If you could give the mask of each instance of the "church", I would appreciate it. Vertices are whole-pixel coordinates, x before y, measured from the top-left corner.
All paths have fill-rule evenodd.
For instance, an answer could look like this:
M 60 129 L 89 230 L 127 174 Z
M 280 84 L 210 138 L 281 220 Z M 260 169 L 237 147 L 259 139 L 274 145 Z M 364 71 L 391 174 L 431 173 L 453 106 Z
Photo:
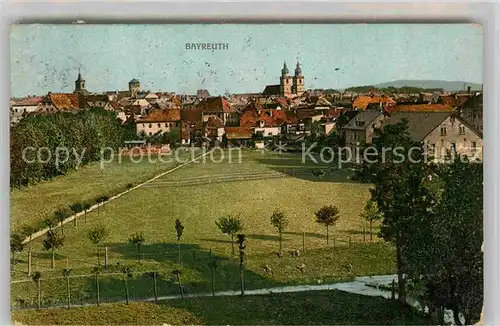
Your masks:
M 293 76 L 289 75 L 289 70 L 285 61 L 284 65 L 281 71 L 280 81 L 280 85 L 267 85 L 263 92 L 263 95 L 268 96 L 280 96 L 284 97 L 291 98 L 302 95 L 305 90 L 304 81 L 304 77 L 301 70 L 299 62 L 297 62 L 294 74 Z

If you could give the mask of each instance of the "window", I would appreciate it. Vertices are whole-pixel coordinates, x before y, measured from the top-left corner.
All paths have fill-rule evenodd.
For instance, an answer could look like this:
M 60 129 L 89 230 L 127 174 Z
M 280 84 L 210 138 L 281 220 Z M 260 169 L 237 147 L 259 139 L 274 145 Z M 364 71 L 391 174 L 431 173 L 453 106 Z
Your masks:
M 446 136 L 447 132 L 446 127 L 441 127 L 440 132 L 441 130 L 441 136 Z
M 464 125 L 460 125 L 459 127 L 459 131 L 461 135 L 465 134 L 465 127 Z
M 159 123 L 158 122 L 158 127 L 161 128 L 161 124 Z
M 450 146 L 450 150 L 452 154 L 455 154 L 456 152 L 456 144 L 455 142 L 451 142 Z
M 149 132 L 150 137 L 152 134 L 152 132 Z
M 430 144 L 430 151 L 431 153 L 435 153 L 436 147 L 436 145 L 434 144 Z
M 179 122 L 176 122 L 175 125 L 175 127 L 178 127 L 179 126 Z
M 476 142 L 471 142 L 471 151 L 475 152 L 476 150 Z
M 150 122 L 149 127 L 150 128 L 152 128 L 152 124 Z

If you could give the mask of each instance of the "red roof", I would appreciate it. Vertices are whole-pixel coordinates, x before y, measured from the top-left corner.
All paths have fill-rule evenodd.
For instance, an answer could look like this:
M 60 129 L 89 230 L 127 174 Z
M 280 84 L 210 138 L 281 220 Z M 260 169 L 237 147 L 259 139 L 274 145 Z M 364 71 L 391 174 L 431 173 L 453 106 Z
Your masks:
M 180 109 L 169 109 L 163 110 L 155 109 L 157 110 L 152 110 L 146 117 L 138 119 L 137 122 L 166 122 L 179 121 L 181 118 Z
M 289 121 L 289 116 L 287 116 L 287 111 L 281 110 L 262 110 L 246 109 L 240 118 L 240 126 L 245 127 L 259 127 L 262 120 L 264 123 L 264 127 L 274 127 L 279 126 Z M 288 113 L 293 114 L 293 111 Z
M 181 116 L 182 120 L 186 121 L 193 122 L 201 121 L 202 117 L 202 113 L 201 108 L 197 107 L 193 107 L 195 108 L 183 108 L 181 111 Z
M 219 128 L 224 128 L 224 124 L 220 118 L 212 116 L 208 119 L 206 124 L 206 128 L 214 129 Z
M 44 96 L 39 96 L 35 97 L 29 97 L 21 99 L 15 102 L 13 105 L 18 106 L 35 106 L 42 102 L 44 98 Z
M 49 93 L 48 98 L 53 105 L 59 110 L 73 110 L 78 109 L 80 108 L 79 104 L 78 95 L 70 93 Z
M 407 105 L 397 105 L 390 107 L 386 107 L 386 111 L 390 113 L 397 112 L 453 112 L 453 107 L 449 105 L 441 104 L 409 104 Z
M 198 106 L 203 112 L 223 112 L 228 113 L 235 112 L 235 111 L 229 104 L 226 99 L 221 96 L 217 97 L 212 97 L 206 98 L 199 103 Z
M 388 106 L 396 104 L 396 103 L 393 99 L 389 97 L 384 95 L 380 96 L 368 96 L 363 95 L 359 96 L 353 101 L 352 106 L 352 108 L 365 110 L 369 104 L 377 104 L 381 103 L 384 105 Z

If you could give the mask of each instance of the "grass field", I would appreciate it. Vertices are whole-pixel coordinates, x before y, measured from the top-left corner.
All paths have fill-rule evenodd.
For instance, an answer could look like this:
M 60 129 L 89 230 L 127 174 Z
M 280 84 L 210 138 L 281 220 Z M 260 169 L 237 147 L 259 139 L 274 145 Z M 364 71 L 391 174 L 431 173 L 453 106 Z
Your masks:
M 75 202 L 82 202 L 91 200 L 98 196 L 106 195 L 110 196 L 125 190 L 128 183 L 136 185 L 162 172 L 171 169 L 179 163 L 173 162 L 164 162 L 148 163 L 146 156 L 141 163 L 134 163 L 127 157 L 122 157 L 120 163 L 117 159 L 111 163 L 105 163 L 101 169 L 101 162 L 96 162 L 83 167 L 78 170 L 70 171 L 66 175 L 57 177 L 53 180 L 44 182 L 22 189 L 14 189 L 10 192 L 11 204 L 11 231 L 18 232 L 25 225 L 35 225 L 47 218 L 53 216 L 54 212 L 60 208 L 67 208 Z M 179 155 L 184 159 L 189 158 L 192 154 L 186 151 Z
M 56 271 L 50 268 L 51 253 L 42 251 L 41 238 L 33 242 L 33 269 L 41 271 L 43 279 L 61 275 L 61 269 L 69 267 L 75 276 L 89 274 L 92 267 L 96 265 L 96 247 L 90 244 L 85 233 L 92 227 L 101 223 L 111 231 L 103 246 L 108 246 L 109 263 L 119 270 L 116 265 L 129 267 L 136 273 L 130 283 L 132 297 L 140 298 L 152 296 L 151 281 L 142 273 L 156 270 L 164 276 L 158 285 L 162 295 L 176 294 L 178 290 L 169 273 L 175 268 L 180 267 L 187 292 L 210 291 L 211 272 L 208 265 L 210 253 L 221 260 L 216 272 L 216 290 L 237 289 L 239 285 L 238 264 L 231 257 L 230 239 L 217 229 L 214 221 L 225 214 L 240 214 L 247 239 L 245 278 L 248 288 L 260 288 L 272 285 L 343 281 L 361 275 L 387 274 L 396 271 L 393 247 L 381 242 L 363 243 L 368 236 L 363 234 L 365 223 L 359 216 L 369 195 L 368 185 L 349 182 L 349 170 L 332 170 L 326 165 L 301 162 L 301 157 L 294 154 L 264 154 L 254 151 L 244 151 L 241 163 L 229 163 L 228 159 L 221 163 L 210 162 L 189 164 L 104 206 L 99 215 L 95 212 L 90 213 L 85 224 L 65 226 L 65 244 L 57 253 Z M 278 236 L 268 221 L 273 210 L 279 206 L 287 215 L 290 223 L 284 234 L 284 250 L 301 249 L 304 233 L 306 252 L 299 258 L 284 257 L 280 259 L 272 253 L 278 250 Z M 337 237 L 334 250 L 332 241 L 326 247 L 325 228 L 315 222 L 314 212 L 322 206 L 332 204 L 339 206 L 341 218 L 330 233 L 330 238 Z M 71 280 L 74 302 L 93 301 L 96 284 L 92 277 L 76 277 Z M 102 300 L 114 300 L 123 298 L 123 281 L 120 275 L 101 275 Z M 60 280 L 42 280 L 42 290 L 45 304 L 65 301 L 65 281 Z M 12 301 L 20 298 L 33 303 L 36 297 L 36 289 L 32 281 L 12 284 Z M 129 236 L 138 231 L 144 232 L 146 243 L 142 246 L 143 258 L 139 264 L 135 247 L 127 242 Z M 181 243 L 183 260 L 179 267 L 174 222 L 179 217 L 185 227 Z M 27 279 L 27 254 L 21 253 L 13 275 L 14 280 Z M 319 168 L 330 171 L 324 176 L 314 178 L 310 170 Z M 269 265 L 273 271 L 272 276 L 265 273 L 263 265 Z M 303 273 L 296 267 L 303 263 L 307 266 Z
M 404 324 L 425 325 L 431 324 L 431 320 L 406 306 L 402 307 L 396 302 L 377 297 L 369 297 L 336 291 L 316 291 L 314 292 L 304 292 L 242 297 L 212 297 L 161 302 L 157 304 L 151 303 L 114 304 L 79 308 L 20 311 L 13 312 L 12 320 L 26 324 L 37 325 L 92 325 L 115 324 L 141 325 L 162 324 L 176 325 L 183 324 L 228 325 L 310 325 L 314 324 L 327 325 L 337 324 L 342 325 L 400 325 Z

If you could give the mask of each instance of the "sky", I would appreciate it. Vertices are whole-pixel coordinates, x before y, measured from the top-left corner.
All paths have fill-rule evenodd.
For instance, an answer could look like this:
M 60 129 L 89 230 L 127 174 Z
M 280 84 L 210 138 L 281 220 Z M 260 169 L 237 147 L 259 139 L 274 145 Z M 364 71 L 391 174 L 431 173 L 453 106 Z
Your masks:
M 158 24 L 88 25 L 83 24 L 69 25 L 11 25 L 10 48 L 11 96 L 43 95 L 49 92 L 72 92 L 79 68 L 90 92 L 98 92 L 128 89 L 128 82 L 133 78 L 139 79 L 143 90 L 196 94 L 196 89 L 208 89 L 211 95 L 230 93 L 261 92 L 266 85 L 278 84 L 284 60 L 292 75 L 298 59 L 301 65 L 306 88 L 328 88 L 341 89 L 352 86 L 367 85 L 403 79 L 462 81 L 476 83 L 482 83 L 483 31 L 479 25 L 471 24 L 225 24 L 187 24 L 165 25 Z M 186 43 L 228 43 L 228 49 L 214 50 L 187 50 Z

